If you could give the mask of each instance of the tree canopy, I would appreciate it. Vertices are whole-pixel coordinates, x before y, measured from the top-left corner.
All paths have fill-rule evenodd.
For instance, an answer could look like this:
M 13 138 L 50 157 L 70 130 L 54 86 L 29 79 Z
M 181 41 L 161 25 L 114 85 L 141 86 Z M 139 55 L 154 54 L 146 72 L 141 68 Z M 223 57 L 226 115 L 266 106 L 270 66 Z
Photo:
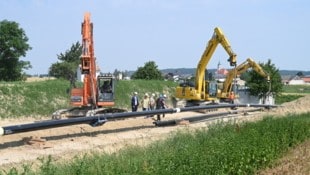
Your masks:
M 20 28 L 18 23 L 11 21 L 4 20 L 0 22 L 0 81 L 17 81 L 25 79 L 25 74 L 22 70 L 31 68 L 31 65 L 29 61 L 20 60 L 20 57 L 25 57 L 27 51 L 31 49 L 30 45 L 28 43 L 28 38 L 22 28 Z
M 260 98 L 264 97 L 269 94 L 267 93 L 272 93 L 273 95 L 277 95 L 282 92 L 283 85 L 282 83 L 281 76 L 278 69 L 276 68 L 274 64 L 272 64 L 270 59 L 265 63 L 260 63 L 260 65 L 270 77 L 270 83 L 263 77 L 253 70 L 249 71 L 249 73 L 246 80 L 246 84 L 249 88 L 250 94 L 255 96 L 259 96 Z
M 137 71 L 133 73 L 134 74 L 130 77 L 133 79 L 137 79 L 154 80 L 163 80 L 163 77 L 158 67 L 154 61 L 149 61 L 148 63 L 147 61 L 143 67 L 138 67 Z
M 49 75 L 58 78 L 63 78 L 70 81 L 71 86 L 75 87 L 76 76 L 77 72 L 78 65 L 80 64 L 80 57 L 82 53 L 82 47 L 80 43 L 78 42 L 74 43 L 76 44 L 72 44 L 71 48 L 64 53 L 60 53 L 57 57 L 60 62 L 59 62 L 52 64 L 50 68 L 49 69 Z

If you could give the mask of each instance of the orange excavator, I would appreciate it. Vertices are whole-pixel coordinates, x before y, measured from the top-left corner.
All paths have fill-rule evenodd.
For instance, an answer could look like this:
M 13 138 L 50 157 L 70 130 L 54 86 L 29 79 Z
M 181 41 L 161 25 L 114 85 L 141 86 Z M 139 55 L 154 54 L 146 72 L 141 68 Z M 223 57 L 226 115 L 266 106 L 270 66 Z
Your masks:
M 71 91 L 71 96 L 70 101 L 72 108 L 68 109 L 62 109 L 57 111 L 53 113 L 53 119 L 59 119 L 63 117 L 76 117 L 87 116 L 106 113 L 125 112 L 123 109 L 113 108 L 114 104 L 114 86 L 115 84 L 113 75 L 110 74 L 100 75 L 97 76 L 96 58 L 94 54 L 93 28 L 93 24 L 90 20 L 90 13 L 85 13 L 81 31 L 82 35 L 82 44 L 81 67 L 81 72 L 84 77 L 83 80 L 83 88 L 73 88 Z

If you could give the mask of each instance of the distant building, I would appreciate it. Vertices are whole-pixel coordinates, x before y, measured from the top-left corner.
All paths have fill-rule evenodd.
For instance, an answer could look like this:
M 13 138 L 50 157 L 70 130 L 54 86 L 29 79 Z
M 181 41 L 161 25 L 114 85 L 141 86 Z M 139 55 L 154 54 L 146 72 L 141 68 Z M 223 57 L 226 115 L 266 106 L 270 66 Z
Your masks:
M 301 76 L 303 77 L 296 75 L 295 76 L 287 78 L 288 77 L 283 77 L 282 79 L 282 83 L 286 85 L 310 85 L 310 76 Z
M 228 70 L 224 68 L 221 68 L 217 70 L 216 73 L 220 75 L 225 75 L 226 76 L 227 75 L 229 71 Z
M 302 78 L 306 84 L 310 84 L 310 76 L 306 76 L 302 77 Z

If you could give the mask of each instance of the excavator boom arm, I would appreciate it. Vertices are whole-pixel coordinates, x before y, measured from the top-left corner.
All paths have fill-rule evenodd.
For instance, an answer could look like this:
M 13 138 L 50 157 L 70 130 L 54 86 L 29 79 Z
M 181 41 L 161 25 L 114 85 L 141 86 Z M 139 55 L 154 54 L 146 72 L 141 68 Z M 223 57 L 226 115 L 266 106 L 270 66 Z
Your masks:
M 196 76 L 195 87 L 198 92 L 201 93 L 205 76 L 205 71 L 206 67 L 210 60 L 218 44 L 221 44 L 225 50 L 228 54 L 229 55 L 229 59 L 228 60 L 231 66 L 236 66 L 236 55 L 232 50 L 229 42 L 224 35 L 220 28 L 218 28 L 218 27 L 214 29 L 214 33 L 212 37 L 209 41 L 207 46 L 197 66 L 196 72 Z
M 238 75 L 243 73 L 250 68 L 251 68 L 263 77 L 267 79 L 267 81 L 270 81 L 269 75 L 264 71 L 260 65 L 256 63 L 253 59 L 249 58 L 247 60 L 230 71 L 229 72 L 225 80 L 223 85 L 223 89 L 220 95 L 221 98 L 227 98 L 229 95 L 230 90 L 231 92 L 232 83 L 233 79 Z

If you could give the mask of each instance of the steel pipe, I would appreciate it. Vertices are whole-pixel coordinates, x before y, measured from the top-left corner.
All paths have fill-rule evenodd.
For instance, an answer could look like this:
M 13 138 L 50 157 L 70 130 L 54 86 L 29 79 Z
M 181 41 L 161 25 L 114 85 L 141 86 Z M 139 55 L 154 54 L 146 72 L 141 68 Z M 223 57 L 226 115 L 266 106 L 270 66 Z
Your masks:
M 218 104 L 214 105 L 198 106 L 191 107 L 179 108 L 163 109 L 147 111 L 136 112 L 116 113 L 92 116 L 82 117 L 71 118 L 67 119 L 55 120 L 48 120 L 32 123 L 16 125 L 0 127 L 0 135 L 6 135 L 18 133 L 22 132 L 33 131 L 42 129 L 59 127 L 71 125 L 82 124 L 89 124 L 95 126 L 101 125 L 110 120 L 138 117 L 139 116 L 144 116 L 160 114 L 174 113 L 190 111 L 198 111 L 204 109 L 230 108 L 239 107 L 262 107 L 269 108 L 278 107 L 275 105 L 259 105 L 253 104 L 255 105 L 247 104 Z

